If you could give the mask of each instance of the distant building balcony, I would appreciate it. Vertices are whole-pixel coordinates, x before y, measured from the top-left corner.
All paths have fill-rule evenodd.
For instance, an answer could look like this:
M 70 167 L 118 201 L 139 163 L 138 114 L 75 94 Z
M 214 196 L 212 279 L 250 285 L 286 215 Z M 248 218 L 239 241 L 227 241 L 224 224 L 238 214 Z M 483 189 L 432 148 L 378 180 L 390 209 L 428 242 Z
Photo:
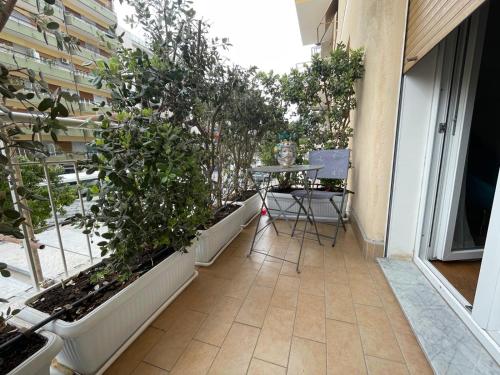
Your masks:
M 50 62 L 26 55 L 4 48 L 0 48 L 0 62 L 7 66 L 14 67 L 18 66 L 20 67 L 32 69 L 36 72 L 42 72 L 46 77 L 61 81 L 74 82 L 73 73 L 71 69 L 62 66 L 55 62 Z
M 18 0 L 17 2 L 17 6 L 24 9 L 28 10 L 34 13 L 38 13 L 37 2 L 37 0 Z M 58 18 L 56 19 L 62 20 L 63 18 L 63 12 L 61 7 L 56 4 L 57 5 L 53 6 L 54 12 L 53 17 Z M 43 9 L 44 4 L 46 3 L 42 1 L 40 4 Z
M 117 41 L 106 36 L 106 32 L 100 29 L 96 26 L 89 22 L 83 19 L 81 19 L 71 14 L 66 14 L 65 21 L 66 24 L 70 30 L 73 29 L 76 33 L 84 35 L 100 43 L 101 43 L 104 38 L 104 42 L 109 42 L 113 46 L 119 46 Z
M 90 14 L 96 19 L 108 25 L 116 24 L 117 20 L 116 15 L 113 10 L 94 0 L 64 0 L 63 2 L 82 14 Z

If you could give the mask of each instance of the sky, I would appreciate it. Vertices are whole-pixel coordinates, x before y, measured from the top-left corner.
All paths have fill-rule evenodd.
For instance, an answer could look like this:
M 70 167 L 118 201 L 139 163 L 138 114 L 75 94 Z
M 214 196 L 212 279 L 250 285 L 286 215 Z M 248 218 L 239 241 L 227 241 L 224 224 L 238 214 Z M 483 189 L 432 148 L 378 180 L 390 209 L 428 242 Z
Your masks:
M 232 45 L 227 53 L 229 60 L 244 67 L 255 65 L 266 71 L 272 70 L 278 73 L 284 73 L 297 64 L 309 61 L 311 54 L 311 46 L 303 46 L 301 41 L 294 0 L 193 0 L 193 6 L 198 16 L 206 20 L 211 24 L 211 36 L 227 37 Z M 118 17 L 119 25 L 128 30 L 138 34 L 138 30 L 131 30 L 129 25 L 125 24 L 123 20 L 126 15 L 132 13 L 132 8 L 121 4 L 115 0 L 115 7 Z

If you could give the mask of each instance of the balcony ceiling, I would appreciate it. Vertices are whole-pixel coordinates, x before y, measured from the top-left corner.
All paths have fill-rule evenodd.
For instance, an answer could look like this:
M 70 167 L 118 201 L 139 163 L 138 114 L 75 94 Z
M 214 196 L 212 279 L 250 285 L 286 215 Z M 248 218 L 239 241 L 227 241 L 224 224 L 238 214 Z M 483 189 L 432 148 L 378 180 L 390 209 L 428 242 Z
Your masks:
M 315 44 L 317 41 L 317 36 L 316 32 L 318 24 L 320 23 L 328 8 L 328 7 L 332 0 L 295 0 L 295 3 L 301 36 L 303 44 L 306 45 Z

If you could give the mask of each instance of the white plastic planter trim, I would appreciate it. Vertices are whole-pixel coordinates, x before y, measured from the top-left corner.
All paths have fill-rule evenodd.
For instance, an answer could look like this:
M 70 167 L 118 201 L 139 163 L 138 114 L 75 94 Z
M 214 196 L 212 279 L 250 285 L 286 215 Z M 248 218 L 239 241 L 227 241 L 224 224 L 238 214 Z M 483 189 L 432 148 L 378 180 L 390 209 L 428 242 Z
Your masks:
M 63 347 L 63 342 L 61 338 L 50 332 L 43 331 L 38 333 L 47 339 L 47 341 L 43 347 L 26 360 L 11 371 L 7 375 L 50 375 L 50 370 L 51 362 Z
M 241 226 L 245 212 L 243 207 L 241 207 L 208 229 L 200 231 L 196 244 L 196 265 L 201 266 L 210 266 L 222 252 L 242 230 Z M 241 206 L 243 205 L 240 203 L 233 203 Z
M 268 207 L 271 211 L 271 214 L 275 216 L 279 214 L 279 209 L 273 196 L 275 197 L 283 210 L 287 209 L 292 203 L 296 203 L 288 211 L 294 212 L 286 214 L 286 217 L 294 220 L 299 209 L 299 206 L 291 195 L 286 193 L 269 192 L 266 201 Z M 331 203 L 327 200 L 312 200 L 311 205 L 313 212 L 316 221 L 331 222 L 336 222 L 338 218 L 337 214 Z M 340 207 L 342 198 L 337 196 L 333 198 L 338 207 Z M 347 195 L 344 201 L 344 206 L 342 210 L 344 217 L 347 204 Z M 299 218 L 303 220 L 306 216 L 302 212 Z M 307 198 L 304 202 L 304 205 L 307 205 Z
M 247 227 L 251 222 L 259 213 L 262 205 L 262 201 L 259 194 L 257 193 L 243 202 L 242 201 L 243 207 L 239 210 L 244 210 L 244 215 L 242 215 L 242 227 Z
M 64 341 L 64 347 L 57 357 L 60 363 L 82 374 L 93 374 L 106 363 L 121 346 L 152 316 L 161 308 L 165 308 L 164 303 L 181 288 L 185 286 L 186 282 L 195 274 L 194 264 L 195 252 L 191 246 L 187 253 L 176 252 L 80 320 L 73 322 L 67 322 L 60 320 L 56 320 L 48 324 L 45 329 L 55 333 L 62 337 Z M 17 315 L 22 319 L 34 324 L 46 318 L 47 314 L 27 306 Z M 40 295 L 28 299 L 27 303 L 31 302 Z

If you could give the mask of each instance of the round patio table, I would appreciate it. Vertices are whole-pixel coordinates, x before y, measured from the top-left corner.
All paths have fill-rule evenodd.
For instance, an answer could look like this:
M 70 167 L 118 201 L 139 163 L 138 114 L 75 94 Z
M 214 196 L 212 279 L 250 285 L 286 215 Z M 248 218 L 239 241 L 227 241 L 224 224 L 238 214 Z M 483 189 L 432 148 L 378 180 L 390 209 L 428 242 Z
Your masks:
M 262 215 L 260 215 L 257 223 L 252 241 L 251 247 L 247 256 L 249 256 L 254 252 L 266 255 L 278 259 L 295 264 L 297 272 L 300 272 L 300 263 L 302 255 L 302 251 L 308 222 L 312 221 L 313 226 L 317 226 L 313 215 L 309 221 L 306 217 L 305 225 L 300 242 L 300 248 L 298 260 L 295 262 L 279 257 L 273 256 L 254 248 L 257 235 L 266 229 L 269 225 L 273 225 L 276 235 L 280 234 L 274 222 L 282 216 L 288 221 L 286 212 L 291 206 L 284 210 L 281 207 L 275 196 L 271 195 L 277 205 L 279 213 L 277 216 L 273 216 L 268 208 L 266 201 L 271 186 L 271 182 L 274 175 L 282 173 L 302 173 L 304 178 L 304 188 L 308 203 L 308 210 L 311 211 L 311 202 L 312 188 L 309 179 L 310 177 L 313 183 L 317 177 L 318 171 L 323 168 L 323 165 L 295 165 L 288 167 L 278 165 L 264 166 L 255 167 L 250 170 L 250 176 L 262 201 L 261 209 L 266 208 L 267 215 L 269 216 L 269 222 L 265 224 L 262 228 L 259 228 L 261 223 Z M 256 173 L 267 176 L 263 180 L 264 186 L 260 187 L 254 179 Z M 290 235 L 292 233 L 285 233 Z

